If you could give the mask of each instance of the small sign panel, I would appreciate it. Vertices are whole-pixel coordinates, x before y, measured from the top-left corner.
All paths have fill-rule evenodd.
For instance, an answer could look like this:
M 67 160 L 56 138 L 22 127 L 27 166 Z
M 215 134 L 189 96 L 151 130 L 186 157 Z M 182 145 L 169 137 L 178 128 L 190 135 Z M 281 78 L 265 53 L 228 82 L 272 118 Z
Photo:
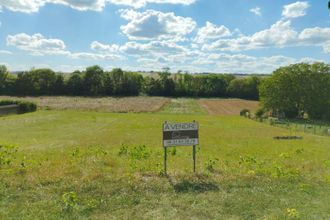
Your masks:
M 198 132 L 199 126 L 197 122 L 192 122 L 190 123 L 165 123 L 163 126 L 163 143 L 164 147 L 179 146 L 191 146 L 198 145 L 199 143 L 199 136 Z

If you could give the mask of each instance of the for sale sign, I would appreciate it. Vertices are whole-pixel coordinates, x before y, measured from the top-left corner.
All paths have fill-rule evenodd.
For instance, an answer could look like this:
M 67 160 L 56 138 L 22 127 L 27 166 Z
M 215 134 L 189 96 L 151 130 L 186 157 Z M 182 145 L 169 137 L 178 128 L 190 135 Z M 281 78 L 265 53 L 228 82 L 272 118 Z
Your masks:
M 177 146 L 191 146 L 198 145 L 199 143 L 199 136 L 198 129 L 199 131 L 199 126 L 197 122 L 185 123 L 167 123 L 167 122 L 163 124 L 163 144 L 166 149 L 166 147 Z

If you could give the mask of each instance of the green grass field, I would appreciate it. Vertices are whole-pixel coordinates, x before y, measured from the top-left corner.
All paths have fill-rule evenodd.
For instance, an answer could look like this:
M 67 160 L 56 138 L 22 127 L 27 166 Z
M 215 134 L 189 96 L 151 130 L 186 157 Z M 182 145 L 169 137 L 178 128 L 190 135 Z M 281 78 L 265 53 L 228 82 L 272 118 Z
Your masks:
M 330 219 L 330 138 L 301 133 L 257 122 L 237 116 L 221 116 L 209 115 L 201 108 L 196 110 L 196 103 L 192 100 L 184 100 L 184 107 L 172 102 L 158 113 L 131 113 L 125 114 L 96 112 L 43 110 L 33 113 L 0 117 L 0 161 L 10 161 L 10 164 L 0 163 L 0 219 L 167 219 Z M 164 176 L 161 134 L 163 121 L 188 122 L 196 119 L 200 124 L 200 145 L 197 152 L 197 174 L 192 173 L 192 147 L 178 147 L 169 151 L 168 176 Z M 294 135 L 303 136 L 303 140 L 273 140 L 274 136 Z M 5 153 L 4 145 L 12 145 L 17 147 L 17 152 Z M 179 109 L 184 109 L 184 115 Z

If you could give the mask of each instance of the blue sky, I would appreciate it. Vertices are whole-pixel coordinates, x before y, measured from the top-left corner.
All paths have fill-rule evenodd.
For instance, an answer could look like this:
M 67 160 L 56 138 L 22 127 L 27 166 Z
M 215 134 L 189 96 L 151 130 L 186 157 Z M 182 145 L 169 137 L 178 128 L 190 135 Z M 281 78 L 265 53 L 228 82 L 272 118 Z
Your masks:
M 18 0 L 0 0 L 0 63 L 6 65 L 11 70 L 27 70 L 31 68 L 51 68 L 58 71 L 68 72 L 96 64 L 108 70 L 118 67 L 128 70 L 159 70 L 165 67 L 170 67 L 172 71 L 251 73 L 269 73 L 281 66 L 299 62 L 313 62 L 317 61 L 330 62 L 330 12 L 327 7 L 328 0 L 299 1 L 279 0 L 268 1 L 262 0 Z

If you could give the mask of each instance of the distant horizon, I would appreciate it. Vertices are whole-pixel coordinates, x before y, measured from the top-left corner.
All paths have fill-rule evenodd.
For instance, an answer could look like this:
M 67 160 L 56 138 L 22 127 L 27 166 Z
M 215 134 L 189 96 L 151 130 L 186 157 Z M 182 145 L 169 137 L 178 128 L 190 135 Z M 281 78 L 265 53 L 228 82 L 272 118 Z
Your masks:
M 257 75 L 261 76 L 266 75 L 270 75 L 273 73 L 242 73 L 224 72 L 188 72 L 182 71 L 184 72 L 179 72 L 182 74 L 188 73 L 189 74 L 221 74 L 240 75 Z M 142 73 L 149 74 L 156 74 L 162 72 L 162 70 L 152 70 L 148 71 L 140 70 L 126 70 L 119 67 L 117 67 L 110 69 L 104 69 L 100 66 L 104 71 L 112 71 L 112 70 L 117 68 L 121 69 L 125 72 L 134 72 L 144 74 Z M 39 68 L 35 68 L 33 67 L 28 69 L 22 70 L 12 70 L 8 69 L 9 72 L 13 74 L 29 71 L 33 69 L 50 69 L 52 68 L 43 67 Z M 67 72 L 61 71 L 57 71 L 52 69 L 55 72 L 60 73 L 66 74 L 70 74 L 74 72 L 75 71 L 84 71 L 85 69 L 69 71 Z M 177 71 L 175 72 L 173 71 L 169 71 L 170 74 L 174 74 L 180 73 Z
M 180 70 L 195 73 L 270 74 L 279 67 L 302 62 L 319 62 L 330 63 L 330 13 L 327 0 L 309 1 L 282 0 L 267 2 L 260 0 L 223 0 L 219 1 L 209 0 L 137 0 L 133 1 L 111 0 L 91 0 L 87 1 L 67 0 L 24 0 L 20 1 L 0 1 L 0 64 L 6 65 L 10 71 L 25 71 L 33 68 L 49 68 L 55 71 L 69 73 L 75 70 L 82 70 L 95 64 L 109 70 L 118 66 L 127 71 L 159 71 L 164 67 L 170 67 L 173 72 Z

